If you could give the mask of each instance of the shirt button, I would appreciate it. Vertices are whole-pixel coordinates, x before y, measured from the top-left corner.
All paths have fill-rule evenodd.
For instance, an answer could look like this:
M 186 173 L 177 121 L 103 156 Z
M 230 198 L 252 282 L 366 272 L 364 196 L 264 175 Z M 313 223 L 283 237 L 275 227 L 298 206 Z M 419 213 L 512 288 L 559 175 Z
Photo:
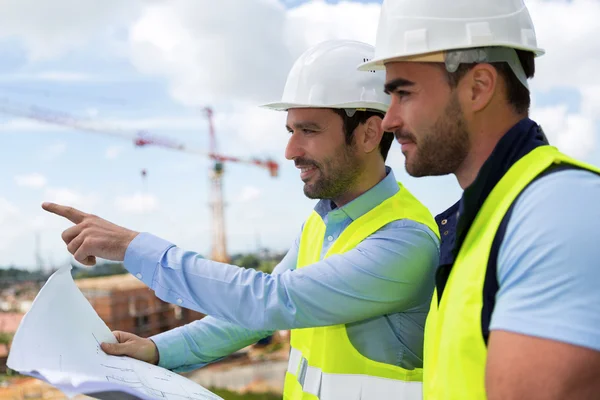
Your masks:
M 334 237 L 330 235 L 329 237 L 328 235 L 328 241 L 330 241 L 330 242 L 334 240 Z
M 443 234 L 444 236 L 448 235 L 449 231 L 445 231 Z
M 445 219 L 441 221 L 442 226 L 443 225 L 446 225 L 447 223 L 447 219 Z
M 177 301 L 178 304 L 182 304 L 182 302 L 183 302 L 181 298 L 178 298 Z
M 142 274 L 141 273 L 137 273 L 136 276 L 138 279 L 142 279 Z

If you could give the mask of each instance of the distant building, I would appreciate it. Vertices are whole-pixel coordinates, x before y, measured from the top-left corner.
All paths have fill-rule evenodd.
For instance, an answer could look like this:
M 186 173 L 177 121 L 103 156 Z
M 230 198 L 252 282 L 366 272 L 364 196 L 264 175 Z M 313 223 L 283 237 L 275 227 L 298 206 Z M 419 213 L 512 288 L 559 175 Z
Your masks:
M 142 337 L 148 337 L 203 318 L 203 314 L 164 302 L 156 297 L 153 291 L 131 274 L 122 274 L 105 277 L 79 279 L 74 281 L 100 317 L 112 331 L 119 330 L 133 333 Z M 0 333 L 15 334 L 24 314 L 24 312 L 0 312 Z M 6 360 L 11 347 L 0 344 L 0 373 L 6 372 Z M 11 309 L 23 308 L 25 312 L 30 306 L 30 300 L 17 301 L 13 299 Z
M 19 325 L 24 315 L 23 313 L 18 313 L 10 312 L 6 313 L 2 312 L 0 315 L 0 333 L 4 333 L 13 334 L 16 332 Z
M 142 337 L 146 337 L 166 331 L 204 317 L 203 314 L 166 303 L 156 297 L 153 291 L 131 274 L 123 274 L 105 277 L 81 279 L 75 280 L 76 284 L 101 318 L 111 330 L 118 330 L 130 332 Z
M 6 340 L 11 341 L 13 336 L 16 332 L 24 314 L 11 312 L 12 313 L 0 313 L 0 334 L 9 336 L 2 339 Z M 10 349 L 10 343 L 0 343 L 0 373 L 3 374 L 7 372 L 6 364 L 8 356 Z

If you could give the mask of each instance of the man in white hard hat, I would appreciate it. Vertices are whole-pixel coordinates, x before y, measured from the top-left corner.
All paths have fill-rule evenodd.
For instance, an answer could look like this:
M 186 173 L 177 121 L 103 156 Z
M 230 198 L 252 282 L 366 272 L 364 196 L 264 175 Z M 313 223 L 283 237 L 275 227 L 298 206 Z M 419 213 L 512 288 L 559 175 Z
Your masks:
M 360 66 L 360 70 L 386 69 L 385 90 L 391 95 L 391 104 L 382 126 L 395 133 L 406 159 L 406 170 L 413 176 L 455 174 L 464 192 L 459 202 L 437 218 L 442 235 L 441 262 L 436 274 L 436 288 L 426 326 L 424 369 L 424 399 L 588 399 L 600 397 L 600 289 L 600 249 L 597 238 L 597 224 L 600 219 L 600 169 L 569 157 L 550 146 L 540 127 L 528 117 L 530 98 L 527 79 L 534 76 L 534 58 L 544 53 L 537 45 L 534 28 L 527 9 L 521 0 L 467 0 L 456 2 L 441 0 L 383 0 L 374 59 Z
M 285 380 L 284 399 L 420 399 L 422 394 L 422 345 L 424 324 L 433 288 L 433 273 L 439 259 L 439 234 L 434 218 L 395 178 L 385 159 L 394 136 L 382 130 L 381 123 L 388 106 L 388 97 L 380 90 L 385 81 L 383 72 L 360 73 L 355 66 L 373 57 L 373 47 L 364 43 L 340 40 L 324 42 L 306 51 L 295 63 L 288 76 L 281 102 L 265 105 L 274 110 L 287 110 L 287 129 L 290 135 L 285 155 L 300 169 L 306 197 L 320 199 L 294 244 L 272 275 L 206 260 L 147 233 L 132 232 L 85 213 L 55 204 L 44 204 L 46 210 L 64 216 L 76 224 L 62 235 L 77 260 L 84 262 L 91 256 L 124 261 L 125 267 L 154 290 L 159 298 L 210 315 L 202 320 L 147 339 L 123 332 L 116 332 L 119 344 L 102 346 L 109 354 L 124 354 L 178 371 L 195 369 L 224 357 L 281 329 L 291 329 L 291 353 Z

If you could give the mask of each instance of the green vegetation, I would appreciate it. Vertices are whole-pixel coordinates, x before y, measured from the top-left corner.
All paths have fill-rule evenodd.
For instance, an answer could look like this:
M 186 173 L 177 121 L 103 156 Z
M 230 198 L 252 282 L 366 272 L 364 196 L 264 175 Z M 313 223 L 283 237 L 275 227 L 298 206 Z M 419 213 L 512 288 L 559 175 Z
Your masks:
M 12 267 L 6 268 L 0 267 L 0 282 L 16 282 L 32 280 L 39 280 L 44 278 L 42 274 L 38 271 L 23 270 L 10 266 Z
M 277 255 L 270 257 L 266 258 L 262 258 L 255 254 L 251 253 L 245 254 L 236 254 L 231 257 L 231 263 L 240 267 L 250 269 L 255 269 L 267 273 L 271 273 L 275 267 L 282 259 L 282 255 Z
M 13 335 L 12 333 L 2 332 L 0 332 L 0 344 L 3 344 L 8 345 L 11 343 Z
M 252 254 L 241 254 L 236 257 L 232 257 L 232 263 L 244 268 L 253 269 L 257 269 L 260 267 L 261 261 L 256 255 Z
M 90 268 L 86 268 L 72 267 L 72 275 L 74 279 L 80 279 L 94 277 L 108 276 L 115 275 L 126 274 L 127 272 L 122 263 L 106 263 L 100 264 Z
M 281 400 L 282 396 L 277 394 L 269 393 L 252 393 L 242 394 L 221 389 L 208 389 L 216 394 L 226 400 Z

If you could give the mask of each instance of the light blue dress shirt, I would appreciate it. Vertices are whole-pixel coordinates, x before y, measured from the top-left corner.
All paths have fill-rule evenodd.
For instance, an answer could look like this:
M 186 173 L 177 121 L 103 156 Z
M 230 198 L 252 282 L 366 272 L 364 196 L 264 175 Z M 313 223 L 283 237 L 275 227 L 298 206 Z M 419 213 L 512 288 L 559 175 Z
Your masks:
M 422 366 L 423 329 L 434 285 L 434 272 L 439 260 L 439 240 L 428 227 L 410 220 L 400 220 L 388 224 L 346 253 L 333 255 L 312 265 L 296 270 L 300 236 L 272 274 L 207 260 L 196 253 L 178 248 L 173 244 L 147 233 L 138 234 L 127 249 L 124 262 L 126 268 L 154 291 L 159 299 L 207 314 L 203 319 L 152 337 L 159 351 L 159 365 L 179 372 L 193 370 L 220 359 L 279 330 L 332 325 L 345 323 L 351 343 L 362 354 L 371 359 L 411 369 Z M 387 176 L 373 188 L 338 210 L 328 199 L 319 201 L 315 209 L 326 225 L 322 257 L 350 223 L 399 191 L 393 171 L 387 167 Z
M 577 170 L 567 170 L 550 174 L 532 183 L 521 195 L 515 204 L 498 256 L 497 271 L 499 288 L 489 330 L 499 329 L 564 342 L 600 351 L 600 244 L 598 237 L 600 218 L 600 176 L 587 171 Z

